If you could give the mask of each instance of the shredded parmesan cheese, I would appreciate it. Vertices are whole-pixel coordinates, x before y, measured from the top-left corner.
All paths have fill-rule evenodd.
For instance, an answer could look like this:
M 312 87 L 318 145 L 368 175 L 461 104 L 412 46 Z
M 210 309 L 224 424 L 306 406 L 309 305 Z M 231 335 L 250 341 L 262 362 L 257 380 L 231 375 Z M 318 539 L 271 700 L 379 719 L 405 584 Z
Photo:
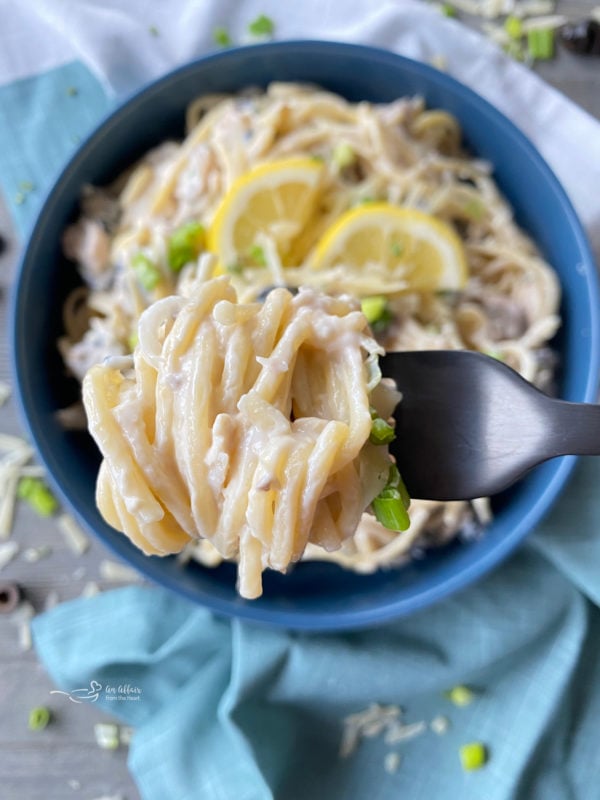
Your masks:
M 29 547 L 23 551 L 23 559 L 29 563 L 35 563 L 44 558 L 48 557 L 52 552 L 52 548 L 48 545 L 41 545 L 36 547 Z
M 0 381 L 0 408 L 6 403 L 9 398 L 11 394 L 11 388 L 9 384 L 3 381 Z
M 26 441 L 18 437 L 0 433 L 0 475 L 0 539 L 7 539 L 10 535 L 12 528 L 18 483 L 22 473 L 22 469 L 29 461 L 33 455 L 33 451 Z
M 99 572 L 102 579 L 106 581 L 118 583 L 123 582 L 139 582 L 141 578 L 140 574 L 136 571 L 120 563 L 104 559 L 99 566 Z
M 93 581 L 89 581 L 91 582 L 86 583 L 79 597 L 86 598 L 90 598 L 100 593 L 100 589 L 97 583 Z
M 16 542 L 8 542 L 0 545 L 0 570 L 4 569 L 17 555 L 20 548 Z
M 31 649 L 32 645 L 32 640 L 30 624 L 31 620 L 35 615 L 35 610 L 31 603 L 27 601 L 22 601 L 10 617 L 11 622 L 17 626 L 18 630 L 18 636 L 19 646 L 22 651 L 27 651 Z
M 66 543 L 75 555 L 80 556 L 84 554 L 90 547 L 90 543 L 87 537 L 81 530 L 73 518 L 64 512 L 57 519 L 57 523 L 60 530 L 64 537 Z

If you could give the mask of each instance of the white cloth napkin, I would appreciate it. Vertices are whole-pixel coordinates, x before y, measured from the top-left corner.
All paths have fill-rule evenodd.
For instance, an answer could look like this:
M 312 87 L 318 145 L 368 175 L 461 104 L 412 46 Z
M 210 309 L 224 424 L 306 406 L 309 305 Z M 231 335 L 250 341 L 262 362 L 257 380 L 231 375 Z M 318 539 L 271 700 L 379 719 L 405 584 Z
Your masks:
M 4 29 L 0 34 L 0 84 L 77 59 L 88 65 L 109 91 L 121 96 L 178 65 L 214 49 L 213 33 L 216 26 L 226 27 L 235 43 L 248 42 L 248 24 L 262 13 L 274 19 L 276 39 L 310 38 L 372 43 L 427 62 L 443 56 L 448 72 L 484 96 L 516 123 L 538 147 L 567 190 L 595 246 L 600 252 L 600 194 L 597 190 L 597 169 L 600 164 L 600 123 L 541 80 L 530 69 L 507 58 L 497 46 L 459 22 L 445 18 L 436 9 L 416 0 L 306 0 L 290 5 L 279 0 L 171 0 L 167 3 L 142 0 L 38 0 L 34 3 L 23 3 L 19 0 L 0 0 L 0 16 Z

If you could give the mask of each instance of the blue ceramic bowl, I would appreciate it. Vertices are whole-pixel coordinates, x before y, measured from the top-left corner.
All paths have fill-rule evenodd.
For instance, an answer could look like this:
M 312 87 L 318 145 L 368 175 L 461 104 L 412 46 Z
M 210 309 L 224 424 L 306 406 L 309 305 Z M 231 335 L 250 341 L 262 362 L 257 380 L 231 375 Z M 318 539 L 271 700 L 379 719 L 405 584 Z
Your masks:
M 212 92 L 233 92 L 249 85 L 267 85 L 271 80 L 315 82 L 354 101 L 388 102 L 404 95 L 422 94 L 429 106 L 446 109 L 460 119 L 471 152 L 492 162 L 499 185 L 512 204 L 520 224 L 529 231 L 559 275 L 563 290 L 562 329 L 554 344 L 560 356 L 559 396 L 572 401 L 593 401 L 598 383 L 600 298 L 593 261 L 581 224 L 557 179 L 529 141 L 505 117 L 469 89 L 429 66 L 369 47 L 320 42 L 283 42 L 237 49 L 207 56 L 162 78 L 131 98 L 105 120 L 81 147 L 52 188 L 35 225 L 21 265 L 13 306 L 14 367 L 24 418 L 57 493 L 82 524 L 120 556 L 151 579 L 219 613 L 236 616 L 266 624 L 299 629 L 343 629 L 380 623 L 420 610 L 469 585 L 507 557 L 547 512 L 572 471 L 574 458 L 559 458 L 538 468 L 512 490 L 496 500 L 494 520 L 481 540 L 467 544 L 454 543 L 407 567 L 362 577 L 329 564 L 299 564 L 287 577 L 271 572 L 264 576 L 264 597 L 246 602 L 236 595 L 234 566 L 226 564 L 212 571 L 193 564 L 181 568 L 174 558 L 147 557 L 104 522 L 95 508 L 94 491 L 99 456 L 89 436 L 62 430 L 54 412 L 77 397 L 77 386 L 66 377 L 54 343 L 61 332 L 61 308 L 66 294 L 78 280 L 61 255 L 60 234 L 76 214 L 81 185 L 106 183 L 150 148 L 168 137 L 181 136 L 185 106 L 196 96 Z

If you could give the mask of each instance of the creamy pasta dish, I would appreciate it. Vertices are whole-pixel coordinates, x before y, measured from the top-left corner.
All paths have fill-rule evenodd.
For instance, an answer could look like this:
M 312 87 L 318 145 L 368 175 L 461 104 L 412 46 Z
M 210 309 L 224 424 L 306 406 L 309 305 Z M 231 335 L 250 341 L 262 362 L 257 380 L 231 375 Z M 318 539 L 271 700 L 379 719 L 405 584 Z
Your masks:
M 64 312 L 66 333 L 59 344 L 68 369 L 81 380 L 89 428 L 103 455 L 97 486 L 97 505 L 107 521 L 149 554 L 181 553 L 211 567 L 226 559 L 238 562 L 239 592 L 249 598 L 261 595 L 261 572 L 268 568 L 285 571 L 298 560 L 325 559 L 362 573 L 393 566 L 458 536 L 476 536 L 490 519 L 489 500 L 445 503 L 414 499 L 411 504 L 387 448 L 394 436 L 392 412 L 401 395 L 380 373 L 376 358 L 387 350 L 474 349 L 503 360 L 542 389 L 551 385 L 555 359 L 548 343 L 558 328 L 559 287 L 555 274 L 517 223 L 493 179 L 492 166 L 463 150 L 459 122 L 445 111 L 427 109 L 420 98 L 402 98 L 389 104 L 353 103 L 317 87 L 274 83 L 265 90 L 202 97 L 189 106 L 184 141 L 167 141 L 145 155 L 110 187 L 85 189 L 80 218 L 64 233 L 64 253 L 77 263 L 84 285 L 69 296 Z

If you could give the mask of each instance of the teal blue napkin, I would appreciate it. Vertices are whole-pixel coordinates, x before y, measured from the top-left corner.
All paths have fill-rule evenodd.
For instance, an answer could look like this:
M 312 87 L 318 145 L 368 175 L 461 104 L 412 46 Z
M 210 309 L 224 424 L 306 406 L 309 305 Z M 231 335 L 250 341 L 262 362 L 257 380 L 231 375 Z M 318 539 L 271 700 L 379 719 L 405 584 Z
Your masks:
M 109 109 L 113 101 L 107 97 L 100 83 L 82 63 L 74 62 L 34 77 L 21 80 L 0 88 L 0 184 L 18 231 L 23 235 L 32 223 L 53 180 L 80 143 Z
M 63 605 L 34 619 L 33 632 L 38 655 L 60 688 L 100 707 L 136 727 L 128 763 L 144 800 L 384 800 L 595 800 L 600 797 L 600 530 L 600 461 L 590 460 L 579 463 L 571 484 L 540 529 L 511 561 L 479 584 L 427 611 L 376 630 L 335 635 L 286 633 L 217 618 L 179 598 L 155 588 L 128 588 Z M 20 231 L 27 229 L 48 184 L 82 137 L 111 104 L 98 83 L 82 65 L 75 64 L 0 89 L 0 180 Z M 402 723 L 420 723 L 413 738 L 388 744 L 383 733 L 361 739 L 349 757 L 339 757 L 345 719 L 375 703 L 403 708 Z M 459 748 L 468 742 L 482 742 L 490 751 L 485 768 L 467 774 L 460 765 Z M 477 690 L 469 706 L 455 707 L 443 692 L 458 683 Z M 429 724 L 440 716 L 450 723 L 446 734 L 434 733 Z
M 598 736 L 600 724 L 600 613 L 568 579 L 528 545 L 503 568 L 476 586 L 431 609 L 381 629 L 336 635 L 281 632 L 218 619 L 163 590 L 136 587 L 116 590 L 94 598 L 69 602 L 33 620 L 36 652 L 60 687 L 69 692 L 95 681 L 102 686 L 97 705 L 135 727 L 128 763 L 144 800 L 354 800 L 402 798 L 413 800 L 590 800 L 599 796 Z M 382 735 L 362 739 L 351 756 L 339 757 L 345 717 L 374 704 L 401 706 L 405 724 L 424 722 L 428 729 L 409 740 L 387 745 Z M 488 765 L 476 772 L 464 772 L 459 761 L 459 747 L 474 740 L 489 747 Z M 455 684 L 467 684 L 477 692 L 472 704 L 455 707 L 443 694 Z M 443 736 L 429 729 L 430 722 L 442 715 L 451 725 Z M 136 691 L 133 700 L 114 698 L 110 688 L 129 687 Z M 385 771 L 386 758 L 391 752 L 401 757 L 396 772 Z

